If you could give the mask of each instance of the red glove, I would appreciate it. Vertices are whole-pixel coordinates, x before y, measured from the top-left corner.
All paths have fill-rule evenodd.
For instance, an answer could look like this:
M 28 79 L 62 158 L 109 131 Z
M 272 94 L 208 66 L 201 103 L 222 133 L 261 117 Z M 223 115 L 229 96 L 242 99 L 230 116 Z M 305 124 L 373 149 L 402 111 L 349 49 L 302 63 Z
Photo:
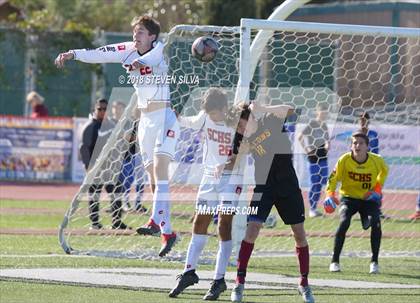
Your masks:
M 339 205 L 339 200 L 336 198 L 335 193 L 336 192 L 331 192 L 327 194 L 327 197 L 323 204 L 325 212 L 329 214 L 333 213 L 338 205 Z

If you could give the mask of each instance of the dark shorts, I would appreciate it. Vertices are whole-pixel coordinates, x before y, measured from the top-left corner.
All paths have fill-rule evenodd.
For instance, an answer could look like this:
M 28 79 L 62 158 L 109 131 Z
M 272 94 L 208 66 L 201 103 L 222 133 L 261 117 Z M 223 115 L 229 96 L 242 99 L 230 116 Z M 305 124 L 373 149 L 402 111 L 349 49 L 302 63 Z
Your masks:
M 304 202 L 301 191 L 299 188 L 292 192 L 284 193 L 286 192 L 275 189 L 275 186 L 270 186 L 266 185 L 260 186 L 257 185 L 254 189 L 254 192 L 250 206 L 253 207 L 258 207 L 257 214 L 248 216 L 248 221 L 264 223 L 270 213 L 273 206 L 275 206 L 281 218 L 286 225 L 292 225 L 304 222 L 305 218 Z
M 341 197 L 341 203 L 339 209 L 340 215 L 343 219 L 350 218 L 355 214 L 359 212 L 361 216 L 371 216 L 373 221 L 380 221 L 380 214 L 381 216 L 380 208 L 380 204 L 375 202 L 357 199 L 346 197 Z

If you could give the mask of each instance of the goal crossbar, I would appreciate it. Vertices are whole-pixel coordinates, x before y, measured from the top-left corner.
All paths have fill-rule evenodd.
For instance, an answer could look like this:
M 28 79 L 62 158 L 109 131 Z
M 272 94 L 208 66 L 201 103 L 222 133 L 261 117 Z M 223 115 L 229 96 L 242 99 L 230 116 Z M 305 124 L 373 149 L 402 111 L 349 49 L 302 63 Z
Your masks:
M 300 32 L 306 32 L 345 35 L 366 35 L 387 37 L 416 38 L 420 38 L 420 29 L 414 28 L 391 27 L 381 26 L 356 25 L 309 22 L 289 21 L 282 21 L 242 18 L 241 21 L 241 27 L 249 28 L 249 29 L 285 31 Z

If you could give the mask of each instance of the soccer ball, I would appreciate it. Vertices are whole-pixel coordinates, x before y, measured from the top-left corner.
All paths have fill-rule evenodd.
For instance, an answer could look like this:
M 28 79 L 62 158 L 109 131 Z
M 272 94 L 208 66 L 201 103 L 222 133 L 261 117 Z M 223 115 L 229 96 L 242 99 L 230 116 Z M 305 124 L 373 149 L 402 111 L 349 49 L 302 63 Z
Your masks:
M 274 228 L 276 226 L 277 222 L 277 216 L 274 214 L 270 214 L 267 218 L 264 224 L 262 225 L 266 228 Z
M 202 62 L 207 62 L 205 63 L 212 61 L 215 57 L 219 49 L 218 43 L 212 38 L 210 37 L 199 37 L 193 42 L 191 50 L 192 56 Z

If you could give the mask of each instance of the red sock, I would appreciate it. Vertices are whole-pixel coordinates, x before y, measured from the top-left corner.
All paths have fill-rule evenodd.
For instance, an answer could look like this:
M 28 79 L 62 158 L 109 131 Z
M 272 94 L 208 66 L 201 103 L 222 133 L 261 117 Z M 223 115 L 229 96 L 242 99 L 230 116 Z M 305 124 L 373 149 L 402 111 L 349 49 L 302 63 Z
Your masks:
M 239 283 L 244 284 L 245 282 L 246 271 L 251 254 L 254 247 L 254 243 L 250 243 L 243 240 L 240 248 L 237 267 L 237 274 L 236 283 Z
M 296 254 L 298 259 L 300 271 L 301 276 L 299 285 L 303 286 L 307 286 L 308 284 L 309 264 L 309 246 L 304 246 L 306 247 L 296 247 Z

